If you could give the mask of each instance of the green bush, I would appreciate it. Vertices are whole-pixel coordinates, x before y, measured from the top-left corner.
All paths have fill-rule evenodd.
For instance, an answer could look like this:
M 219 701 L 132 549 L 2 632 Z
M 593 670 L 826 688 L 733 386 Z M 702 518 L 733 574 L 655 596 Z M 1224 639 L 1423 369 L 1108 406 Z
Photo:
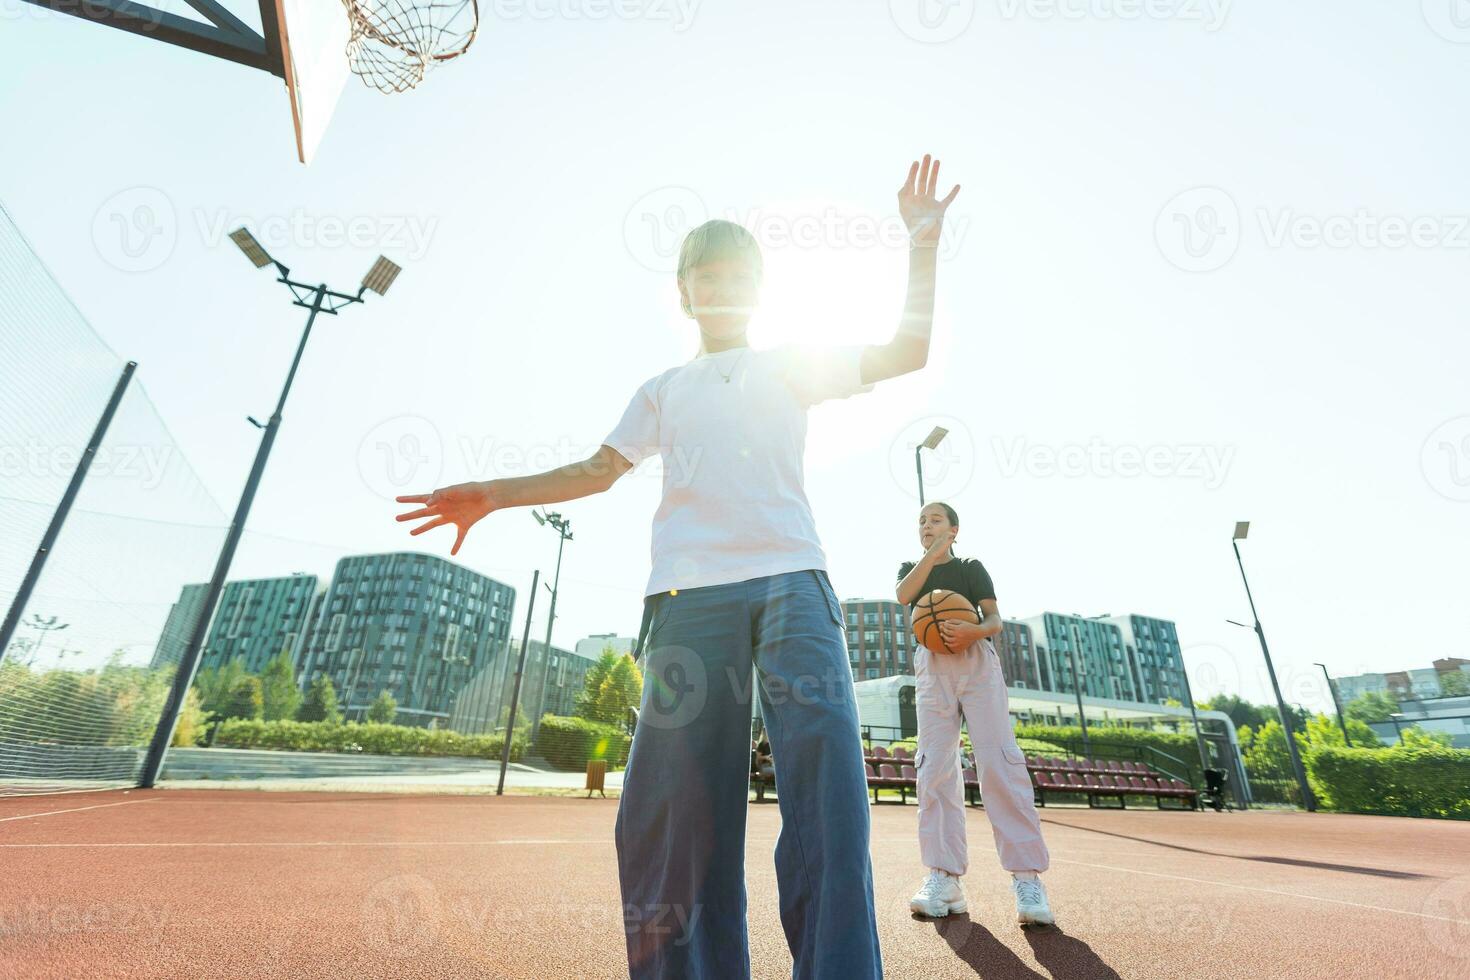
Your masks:
M 1470 750 L 1459 750 L 1411 740 L 1409 744 L 1384 749 L 1328 747 L 1316 748 L 1306 753 L 1304 761 L 1312 788 L 1323 808 L 1337 811 L 1423 817 L 1470 819 Z
M 292 751 L 343 752 L 388 755 L 453 756 L 500 759 L 504 744 L 503 736 L 486 734 L 467 735 L 444 729 L 435 730 L 377 723 L 358 723 L 308 722 L 284 720 L 230 719 L 220 725 L 214 744 L 218 747 Z M 511 759 L 516 762 L 524 755 L 526 740 L 519 735 L 512 742 Z
M 1190 734 L 1158 731 L 1150 729 L 1089 724 L 1088 731 L 1089 740 L 1093 747 L 1091 754 L 1094 758 L 1132 758 L 1130 754 L 1117 752 L 1118 746 L 1132 749 L 1152 748 L 1190 763 L 1197 763 L 1198 752 L 1194 736 Z M 1082 749 L 1082 734 L 1079 726 L 1064 726 L 1018 725 L 1015 730 L 1016 736 L 1070 747 L 1074 751 L 1080 753 Z
M 590 759 L 607 759 L 610 768 L 621 767 L 626 761 L 630 739 L 619 726 L 601 723 L 578 717 L 544 715 L 541 720 L 536 743 L 536 753 L 559 769 L 572 771 L 583 770 Z

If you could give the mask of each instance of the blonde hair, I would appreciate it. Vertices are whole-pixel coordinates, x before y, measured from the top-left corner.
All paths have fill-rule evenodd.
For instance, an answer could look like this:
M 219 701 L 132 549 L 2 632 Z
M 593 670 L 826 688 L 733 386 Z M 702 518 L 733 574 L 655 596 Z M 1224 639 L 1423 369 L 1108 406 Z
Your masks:
M 728 259 L 743 259 L 752 266 L 758 280 L 763 270 L 763 262 L 759 246 L 753 235 L 741 225 L 722 219 L 713 219 L 691 230 L 684 238 L 680 250 L 677 271 L 677 281 L 684 282 L 690 270 L 706 263 Z M 693 315 L 688 304 L 681 299 L 685 315 Z

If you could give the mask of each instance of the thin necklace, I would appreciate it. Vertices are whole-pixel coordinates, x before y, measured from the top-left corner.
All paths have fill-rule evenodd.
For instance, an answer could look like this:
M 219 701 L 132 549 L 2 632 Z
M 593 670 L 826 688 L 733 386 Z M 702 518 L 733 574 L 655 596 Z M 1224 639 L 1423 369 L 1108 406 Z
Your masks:
M 721 374 L 724 383 L 728 384 L 733 373 L 736 368 L 743 359 L 745 353 L 749 348 L 743 348 L 740 355 L 733 363 L 729 373 L 720 372 L 717 363 L 715 367 L 716 372 Z

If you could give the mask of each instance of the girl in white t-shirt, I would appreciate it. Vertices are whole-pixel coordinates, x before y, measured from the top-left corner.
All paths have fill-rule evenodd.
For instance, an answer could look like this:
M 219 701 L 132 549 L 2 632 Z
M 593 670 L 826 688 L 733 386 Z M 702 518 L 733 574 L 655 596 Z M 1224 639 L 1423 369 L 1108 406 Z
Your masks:
M 941 219 L 960 188 L 937 200 L 938 163 L 927 156 L 912 164 L 898 204 L 911 236 L 908 296 L 899 326 L 887 344 L 819 349 L 786 346 L 754 351 L 746 344 L 746 326 L 757 300 L 762 270 L 760 249 L 745 228 L 713 220 L 691 231 L 681 246 L 677 278 L 681 307 L 699 326 L 698 356 L 642 383 L 599 450 L 585 461 L 533 476 L 464 484 L 397 499 L 424 506 L 397 519 L 429 518 L 412 533 L 455 524 L 454 555 L 471 527 L 493 510 L 563 501 L 604 491 L 642 460 L 657 453 L 663 461 L 663 495 L 653 520 L 651 566 L 636 657 L 647 651 L 643 697 L 623 784 L 615 830 L 630 977 L 737 978 L 749 976 L 743 868 L 753 671 L 772 751 L 782 828 L 775 850 L 780 910 L 797 977 L 875 978 L 882 974 L 873 895 L 866 782 L 842 615 L 802 483 L 807 407 L 869 390 L 875 382 L 921 369 L 928 356 Z

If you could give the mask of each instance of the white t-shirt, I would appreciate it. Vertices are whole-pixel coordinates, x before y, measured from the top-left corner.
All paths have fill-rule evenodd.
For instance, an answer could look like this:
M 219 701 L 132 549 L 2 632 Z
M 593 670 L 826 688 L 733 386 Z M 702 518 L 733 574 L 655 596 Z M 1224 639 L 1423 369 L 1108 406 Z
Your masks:
M 632 398 L 622 418 L 603 442 L 635 465 L 657 452 L 664 465 L 662 500 L 653 518 L 651 550 L 652 568 L 645 594 L 737 582 L 801 569 L 827 569 L 804 487 L 803 468 L 808 406 L 873 389 L 860 381 L 862 346 L 819 348 L 785 346 L 766 350 L 738 348 L 698 357 L 644 382 Z

